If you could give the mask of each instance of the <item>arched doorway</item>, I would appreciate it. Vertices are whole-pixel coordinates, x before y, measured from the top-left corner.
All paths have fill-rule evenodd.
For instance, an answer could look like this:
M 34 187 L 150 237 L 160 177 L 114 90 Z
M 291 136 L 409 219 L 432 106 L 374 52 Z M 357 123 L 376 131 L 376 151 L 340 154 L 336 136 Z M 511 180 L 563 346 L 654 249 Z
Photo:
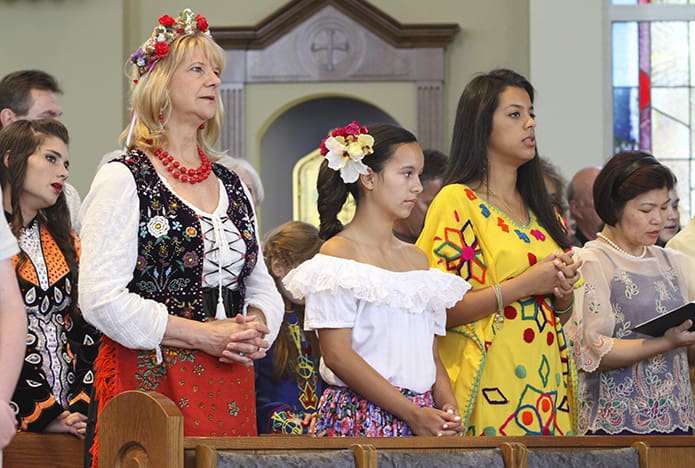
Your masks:
M 275 196 L 263 204 L 260 211 L 262 232 L 266 232 L 282 223 L 293 219 L 293 197 L 301 193 L 315 202 L 315 173 L 310 170 L 302 170 L 303 179 L 299 181 L 298 187 L 293 187 L 292 176 L 296 164 L 311 153 L 316 151 L 321 141 L 331 129 L 345 125 L 355 120 L 366 126 L 376 123 L 397 123 L 395 119 L 377 107 L 369 103 L 345 96 L 312 97 L 288 109 L 276 118 L 262 135 L 260 143 L 260 171 L 265 187 L 271 187 Z M 305 197 L 302 202 L 305 206 L 310 203 Z M 320 159 L 313 164 L 320 164 Z M 306 169 L 307 160 L 303 161 Z

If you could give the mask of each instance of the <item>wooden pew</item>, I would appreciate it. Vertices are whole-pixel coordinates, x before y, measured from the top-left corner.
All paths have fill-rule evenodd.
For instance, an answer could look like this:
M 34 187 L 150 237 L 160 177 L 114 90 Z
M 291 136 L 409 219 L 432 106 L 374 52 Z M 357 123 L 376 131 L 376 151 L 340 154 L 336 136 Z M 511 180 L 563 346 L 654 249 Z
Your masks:
M 355 467 L 376 467 L 378 459 L 385 459 L 385 454 L 419 454 L 434 460 L 442 454 L 458 454 L 463 462 L 470 453 L 497 452 L 505 467 L 524 468 L 543 457 L 558 457 L 586 467 L 586 460 L 597 460 L 618 452 L 632 453 L 640 468 L 675 468 L 692 466 L 695 459 L 695 436 L 597 436 L 571 437 L 449 437 L 369 438 L 316 438 L 297 436 L 228 437 L 182 437 L 182 417 L 176 405 L 165 397 L 156 393 L 126 392 L 108 404 L 99 418 L 104 431 L 101 435 L 100 458 L 104 466 L 181 467 L 200 468 L 216 467 L 216 454 L 223 451 L 251 455 L 255 457 L 284 454 L 322 454 L 351 450 L 354 456 Z
M 83 468 L 83 441 L 71 435 L 65 434 L 41 434 L 24 432 L 16 434 L 12 441 L 2 452 L 2 468 L 50 467 L 55 468 Z
M 391 438 L 316 438 L 300 436 L 222 437 L 183 437 L 183 417 L 174 403 L 161 394 L 130 391 L 119 395 L 105 406 L 99 418 L 100 432 L 99 456 L 100 466 L 136 466 L 184 468 L 216 467 L 215 456 L 216 451 L 232 450 L 236 453 L 258 455 L 316 453 L 328 453 L 343 450 L 352 450 L 357 467 L 376 467 L 377 451 L 408 452 L 425 454 L 458 453 L 483 450 L 498 451 L 500 459 L 506 467 L 519 467 L 521 462 L 516 459 L 520 446 L 501 438 L 429 437 Z
M 610 451 L 633 448 L 637 453 L 640 468 L 676 468 L 693 466 L 695 459 L 695 436 L 599 436 L 575 437 L 453 437 L 365 438 L 317 438 L 297 436 L 225 437 L 183 437 L 183 417 L 174 403 L 158 393 L 126 392 L 113 399 L 100 416 L 101 433 L 100 456 L 101 466 L 110 468 L 116 466 L 130 467 L 205 468 L 217 466 L 217 453 L 222 452 L 251 455 L 254 459 L 264 456 L 295 454 L 323 454 L 329 457 L 350 451 L 355 466 L 369 468 L 388 465 L 389 456 L 426 457 L 424 462 L 443 459 L 447 456 L 460 457 L 462 463 L 473 454 L 492 454 L 502 461 L 499 466 L 518 468 L 532 468 L 532 464 L 541 457 L 557 457 L 583 467 L 591 466 L 578 460 L 585 460 L 588 452 L 601 455 Z M 3 468 L 43 466 L 66 468 L 82 466 L 83 446 L 81 441 L 69 435 L 20 433 L 3 452 Z

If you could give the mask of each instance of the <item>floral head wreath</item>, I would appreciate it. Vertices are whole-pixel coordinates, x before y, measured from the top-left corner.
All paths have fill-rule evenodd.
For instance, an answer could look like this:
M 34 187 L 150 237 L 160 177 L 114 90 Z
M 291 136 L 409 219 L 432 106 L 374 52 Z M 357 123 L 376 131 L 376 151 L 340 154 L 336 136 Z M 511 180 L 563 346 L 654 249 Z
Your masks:
M 151 71 L 159 60 L 167 56 L 170 50 L 170 46 L 176 38 L 180 36 L 193 34 L 197 31 L 210 36 L 207 19 L 199 14 L 194 14 L 191 9 L 185 8 L 176 19 L 168 15 L 164 15 L 159 18 L 158 23 L 149 39 L 134 53 L 130 56 L 130 62 L 137 67 L 139 78 Z
M 342 179 L 346 183 L 352 183 L 356 181 L 360 174 L 368 174 L 367 167 L 362 161 L 364 157 L 373 153 L 374 138 L 368 134 L 367 128 L 360 125 L 356 120 L 345 127 L 335 129 L 321 142 L 320 149 L 320 154 L 327 159 L 329 168 L 339 171 Z

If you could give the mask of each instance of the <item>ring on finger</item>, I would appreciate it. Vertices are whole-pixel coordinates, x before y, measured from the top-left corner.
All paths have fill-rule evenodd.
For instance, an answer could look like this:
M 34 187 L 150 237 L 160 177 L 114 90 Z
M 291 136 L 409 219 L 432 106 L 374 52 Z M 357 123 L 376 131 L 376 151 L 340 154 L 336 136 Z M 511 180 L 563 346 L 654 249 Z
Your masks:
M 244 353 L 240 351 L 239 353 L 238 351 L 239 356 L 244 357 L 245 355 Z

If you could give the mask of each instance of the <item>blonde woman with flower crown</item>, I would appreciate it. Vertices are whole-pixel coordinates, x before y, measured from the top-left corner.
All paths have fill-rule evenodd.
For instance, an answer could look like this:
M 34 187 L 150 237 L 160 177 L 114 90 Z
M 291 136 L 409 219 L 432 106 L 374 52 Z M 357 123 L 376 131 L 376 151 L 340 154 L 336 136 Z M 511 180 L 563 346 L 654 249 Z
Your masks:
M 326 240 L 319 253 L 286 275 L 283 282 L 290 294 L 305 302 L 305 330 L 316 330 L 322 354 L 319 367 L 321 376 L 329 386 L 324 390 L 317 409 L 316 436 L 368 436 L 455 435 L 461 430 L 459 413 L 446 372 L 439 360 L 435 336 L 445 334 L 446 308 L 457 302 L 470 286 L 460 278 L 429 269 L 426 257 L 415 247 L 394 237 L 393 220 L 409 216 L 422 187 L 418 178 L 424 163 L 423 153 L 414 136 L 406 130 L 392 125 L 375 125 L 365 128 L 354 122 L 346 127 L 334 130 L 320 147 L 326 158 L 320 168 L 317 185 L 320 237 Z M 353 220 L 343 228 L 337 217 L 349 193 L 356 199 L 356 211 Z
M 185 9 L 177 19 L 164 14 L 152 35 L 133 56 L 132 123 L 124 133 L 126 153 L 100 168 L 82 208 L 82 251 L 80 299 L 86 318 L 105 334 L 96 364 L 96 395 L 100 408 L 115 394 L 132 389 L 159 391 L 174 400 L 184 414 L 184 433 L 188 436 L 256 435 L 253 361 L 263 357 L 276 335 L 283 316 L 283 302 L 265 266 L 259 246 L 255 214 L 247 190 L 235 173 L 209 161 L 218 155 L 211 147 L 219 135 L 222 113 L 219 89 L 224 62 L 223 50 L 211 39 L 205 18 Z

